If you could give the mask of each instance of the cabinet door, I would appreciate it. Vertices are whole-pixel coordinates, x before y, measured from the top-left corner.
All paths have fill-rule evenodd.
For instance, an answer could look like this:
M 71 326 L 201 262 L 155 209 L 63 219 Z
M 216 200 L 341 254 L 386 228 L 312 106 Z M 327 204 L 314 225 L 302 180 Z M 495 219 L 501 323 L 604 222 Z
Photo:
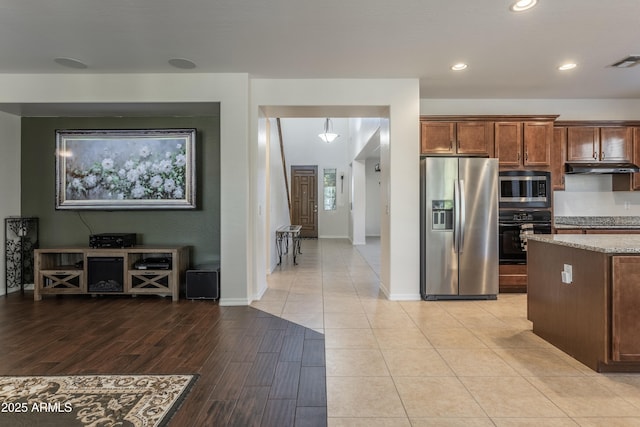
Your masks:
M 611 353 L 613 361 L 640 361 L 640 334 L 638 334 L 638 326 L 640 322 L 640 312 L 637 308 L 640 304 L 640 294 L 636 285 L 640 282 L 640 256 L 612 256 L 612 343 Z
M 635 127 L 637 128 L 633 128 L 633 161 L 635 165 L 640 164 L 640 127 Z M 632 176 L 632 190 L 640 190 L 640 173 L 633 173 Z
M 551 142 L 553 138 L 553 122 L 547 122 L 539 123 L 531 122 L 525 122 L 523 125 L 524 166 L 530 166 L 544 168 L 550 167 L 551 163 Z
M 455 139 L 455 122 L 421 122 L 421 154 L 451 154 L 455 153 L 455 149 L 454 145 Z
M 457 143 L 457 153 L 467 155 L 490 156 L 494 153 L 492 153 L 491 127 L 489 122 L 477 121 L 479 122 L 461 122 L 457 123 L 456 137 Z
M 564 190 L 565 186 L 564 181 L 564 176 L 566 157 L 567 131 L 567 127 L 555 127 L 553 130 L 553 139 L 551 149 L 551 182 L 553 190 Z
M 599 133 L 597 127 L 587 127 L 579 126 L 577 127 L 569 127 L 567 133 L 567 161 L 573 161 L 594 162 L 598 160 L 599 140 Z
M 633 150 L 633 146 L 632 127 L 602 127 L 600 130 L 600 160 L 607 162 L 628 162 L 632 160 Z
M 499 166 L 514 167 L 519 167 L 522 163 L 522 123 L 518 122 L 496 122 L 494 127 L 495 137 L 495 155 L 499 160 Z

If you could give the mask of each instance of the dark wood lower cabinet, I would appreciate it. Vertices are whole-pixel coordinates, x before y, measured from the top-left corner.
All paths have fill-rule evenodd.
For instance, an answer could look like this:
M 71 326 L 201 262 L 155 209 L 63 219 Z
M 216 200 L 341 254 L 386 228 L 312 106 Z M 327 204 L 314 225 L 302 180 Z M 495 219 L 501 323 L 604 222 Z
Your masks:
M 499 267 L 499 293 L 525 293 L 527 290 L 527 265 L 517 264 L 513 265 L 509 264 L 501 264 Z
M 640 310 L 640 290 L 637 285 L 640 281 L 640 256 L 615 255 L 554 244 L 530 240 L 528 244 L 528 318 L 533 324 L 533 332 L 597 372 L 640 372 Z M 572 283 L 563 283 L 561 276 L 565 263 L 572 266 Z
M 640 256 L 614 256 L 612 262 L 612 359 L 616 361 L 629 361 L 640 362 L 640 317 L 637 312 L 640 306 L 640 293 L 637 286 L 640 282 Z

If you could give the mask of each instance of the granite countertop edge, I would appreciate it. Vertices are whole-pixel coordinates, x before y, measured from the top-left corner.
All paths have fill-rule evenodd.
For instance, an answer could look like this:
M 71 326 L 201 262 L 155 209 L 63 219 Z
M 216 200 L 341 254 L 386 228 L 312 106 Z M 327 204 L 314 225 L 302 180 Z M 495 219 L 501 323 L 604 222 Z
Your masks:
M 609 228 L 613 229 L 618 228 L 624 229 L 626 228 L 631 229 L 636 228 L 640 229 L 640 217 L 636 216 L 556 216 L 554 219 L 554 227 L 560 229 L 573 229 L 577 228 L 586 229 L 592 229 Z
M 564 234 L 560 235 L 554 234 L 534 234 L 526 237 L 530 240 L 587 250 L 609 254 L 640 254 L 640 235 L 578 235 Z

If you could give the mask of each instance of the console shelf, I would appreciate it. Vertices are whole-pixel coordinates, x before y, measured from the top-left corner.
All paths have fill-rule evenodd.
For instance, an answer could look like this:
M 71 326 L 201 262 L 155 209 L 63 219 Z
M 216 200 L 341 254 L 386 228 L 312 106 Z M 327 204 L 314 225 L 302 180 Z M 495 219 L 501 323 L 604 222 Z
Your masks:
M 43 295 L 52 294 L 147 294 L 170 295 L 173 301 L 178 301 L 180 284 L 189 265 L 189 252 L 186 246 L 159 247 L 145 246 L 136 246 L 128 248 L 58 248 L 36 249 L 34 255 L 34 267 L 35 277 L 34 300 L 39 301 Z M 98 265 L 95 271 L 110 279 L 101 281 L 110 283 L 102 290 L 91 289 L 89 281 L 91 276 L 89 266 L 97 260 L 107 261 L 102 265 Z M 140 261 L 148 258 L 165 258 L 169 261 L 167 268 L 141 269 Z M 112 269 L 114 278 L 109 277 Z M 112 281 L 116 288 L 110 287 Z

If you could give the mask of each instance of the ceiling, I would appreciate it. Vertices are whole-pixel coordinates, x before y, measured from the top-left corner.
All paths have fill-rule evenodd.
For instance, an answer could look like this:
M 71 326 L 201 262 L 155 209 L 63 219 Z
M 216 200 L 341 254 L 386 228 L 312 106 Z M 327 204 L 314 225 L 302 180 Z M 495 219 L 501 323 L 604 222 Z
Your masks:
M 420 98 L 640 98 L 640 65 L 623 70 L 608 66 L 630 54 L 640 54 L 640 0 L 539 0 L 537 7 L 519 15 L 508 10 L 512 0 L 211 0 L 114 0 L 3 0 L 0 5 L 0 73 L 226 73 L 243 72 L 257 78 L 420 78 Z M 57 57 L 74 58 L 87 64 L 87 69 L 77 70 L 66 68 L 53 61 Z M 193 70 L 179 70 L 167 64 L 170 58 L 186 58 L 198 64 Z M 558 72 L 557 67 L 565 61 L 577 62 L 578 68 L 568 72 Z M 455 73 L 449 67 L 461 61 L 468 63 L 468 69 Z

